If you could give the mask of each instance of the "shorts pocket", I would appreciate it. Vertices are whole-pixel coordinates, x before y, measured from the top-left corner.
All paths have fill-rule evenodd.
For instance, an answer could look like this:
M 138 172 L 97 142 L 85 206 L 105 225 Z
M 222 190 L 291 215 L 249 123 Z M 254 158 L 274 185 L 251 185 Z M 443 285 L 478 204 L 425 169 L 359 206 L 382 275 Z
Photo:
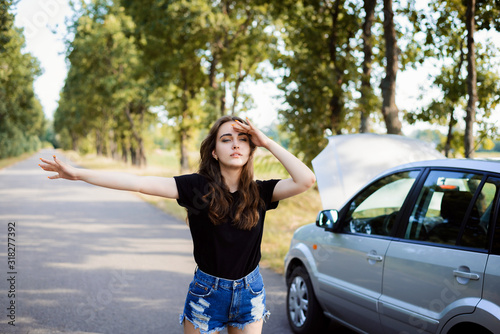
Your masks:
M 189 289 L 189 294 L 190 294 L 197 297 L 205 297 L 209 296 L 212 292 L 213 290 L 212 286 L 209 285 L 203 282 L 196 280 L 195 280 L 190 284 Z
M 261 276 L 260 278 L 252 282 L 248 283 L 248 288 L 250 292 L 254 295 L 258 295 L 262 293 L 264 290 L 264 284 Z

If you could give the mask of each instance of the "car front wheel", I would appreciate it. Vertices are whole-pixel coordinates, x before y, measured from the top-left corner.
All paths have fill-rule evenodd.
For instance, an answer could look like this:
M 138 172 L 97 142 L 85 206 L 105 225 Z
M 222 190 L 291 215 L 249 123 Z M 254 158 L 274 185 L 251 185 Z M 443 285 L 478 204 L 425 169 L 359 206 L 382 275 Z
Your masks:
M 316 299 L 308 273 L 303 267 L 296 267 L 293 271 L 288 281 L 287 298 L 287 313 L 289 324 L 294 333 L 300 334 L 313 333 L 319 333 L 326 326 L 326 319 L 320 306 Z

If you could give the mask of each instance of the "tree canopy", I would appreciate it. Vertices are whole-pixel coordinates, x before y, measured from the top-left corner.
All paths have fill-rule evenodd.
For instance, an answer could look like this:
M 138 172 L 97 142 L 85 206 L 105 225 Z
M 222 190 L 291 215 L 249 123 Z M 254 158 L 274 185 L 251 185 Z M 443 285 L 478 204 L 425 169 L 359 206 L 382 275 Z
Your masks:
M 383 126 L 387 133 L 403 134 L 408 124 L 433 123 L 448 128 L 442 148 L 448 155 L 470 154 L 486 140 L 495 141 L 498 131 L 490 118 L 499 102 L 499 67 L 496 47 L 492 42 L 472 43 L 473 31 L 500 31 L 498 0 L 431 0 L 425 8 L 417 8 L 415 2 L 363 0 L 277 0 L 272 2 L 243 0 L 224 1 L 188 0 L 81 0 L 73 3 L 75 15 L 68 24 L 67 55 L 68 73 L 54 117 L 54 126 L 59 143 L 65 148 L 106 155 L 142 166 L 146 164 L 146 151 L 152 142 L 153 127 L 168 127 L 174 133 L 182 170 L 189 169 L 189 148 L 217 117 L 227 114 L 247 114 L 254 107 L 250 92 L 244 88 L 246 83 L 275 79 L 284 99 L 279 115 L 280 131 L 287 131 L 287 145 L 309 162 L 324 146 L 328 135 L 372 131 Z M 11 1 L 0 1 L 0 153 L 6 157 L 36 146 L 45 126 L 42 108 L 33 93 L 33 81 L 40 72 L 36 59 L 21 52 L 23 41 L 22 31 L 12 28 Z M 435 64 L 440 70 L 421 91 L 422 97 L 432 89 L 442 92 L 425 105 L 402 111 L 396 104 L 398 73 L 410 67 L 418 68 L 427 63 Z M 269 64 L 275 69 L 269 74 Z
M 38 61 L 30 54 L 22 51 L 25 41 L 21 30 L 13 26 L 13 15 L 11 11 L 12 1 L 1 0 L 0 5 L 0 158 L 15 156 L 41 148 L 39 137 L 43 136 L 45 128 L 45 120 L 41 104 L 34 94 L 33 83 L 36 77 L 41 73 Z

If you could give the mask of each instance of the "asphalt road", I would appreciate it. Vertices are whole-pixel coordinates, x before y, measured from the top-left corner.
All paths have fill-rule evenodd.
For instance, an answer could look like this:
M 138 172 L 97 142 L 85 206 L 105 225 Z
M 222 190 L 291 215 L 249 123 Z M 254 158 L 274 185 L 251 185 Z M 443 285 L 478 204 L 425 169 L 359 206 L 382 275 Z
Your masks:
M 192 243 L 188 229 L 184 222 L 175 219 L 131 193 L 97 187 L 80 182 L 46 179 L 49 174 L 38 167 L 38 157 L 50 158 L 55 151 L 45 150 L 0 172 L 0 333 L 21 333 L 38 334 L 61 333 L 89 333 L 136 334 L 183 333 L 178 320 L 195 266 L 192 255 Z M 263 272 L 268 298 L 267 306 L 272 315 L 264 326 L 263 333 L 290 334 L 285 313 L 285 287 L 283 277 L 265 268 Z M 10 269 L 7 248 L 16 246 L 11 250 Z

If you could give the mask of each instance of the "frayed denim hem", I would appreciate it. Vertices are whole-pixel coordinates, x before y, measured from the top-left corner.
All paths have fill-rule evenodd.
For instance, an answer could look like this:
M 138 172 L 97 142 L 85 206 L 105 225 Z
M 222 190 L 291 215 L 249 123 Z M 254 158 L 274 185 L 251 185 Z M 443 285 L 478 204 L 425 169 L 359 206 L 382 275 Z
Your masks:
M 263 320 L 263 323 L 265 323 L 269 318 L 271 314 L 270 311 L 266 310 L 261 318 L 255 319 L 252 320 L 245 323 L 228 323 L 228 326 L 234 327 L 239 329 L 242 330 L 243 330 L 245 326 L 258 321 Z
M 196 328 L 194 329 L 199 329 L 201 334 L 211 334 L 215 332 L 220 332 L 227 328 L 227 326 L 229 326 L 237 328 L 241 330 L 243 330 L 246 325 L 263 320 L 264 323 L 268 320 L 271 314 L 268 310 L 266 310 L 262 317 L 258 319 L 253 320 L 243 324 L 239 323 L 230 323 L 226 326 L 219 327 L 214 329 L 210 331 L 206 331 L 200 328 L 200 326 L 192 321 L 187 317 L 186 318 L 185 314 L 179 314 L 179 322 L 182 327 L 184 321 L 187 320 Z
M 184 321 L 187 320 L 193 325 L 195 329 L 199 329 L 200 333 L 203 334 L 211 334 L 216 332 L 220 332 L 227 328 L 227 326 L 224 326 L 213 329 L 209 331 L 207 331 L 203 329 L 196 323 L 191 320 L 184 314 L 180 314 L 179 317 L 181 327 L 182 326 Z

